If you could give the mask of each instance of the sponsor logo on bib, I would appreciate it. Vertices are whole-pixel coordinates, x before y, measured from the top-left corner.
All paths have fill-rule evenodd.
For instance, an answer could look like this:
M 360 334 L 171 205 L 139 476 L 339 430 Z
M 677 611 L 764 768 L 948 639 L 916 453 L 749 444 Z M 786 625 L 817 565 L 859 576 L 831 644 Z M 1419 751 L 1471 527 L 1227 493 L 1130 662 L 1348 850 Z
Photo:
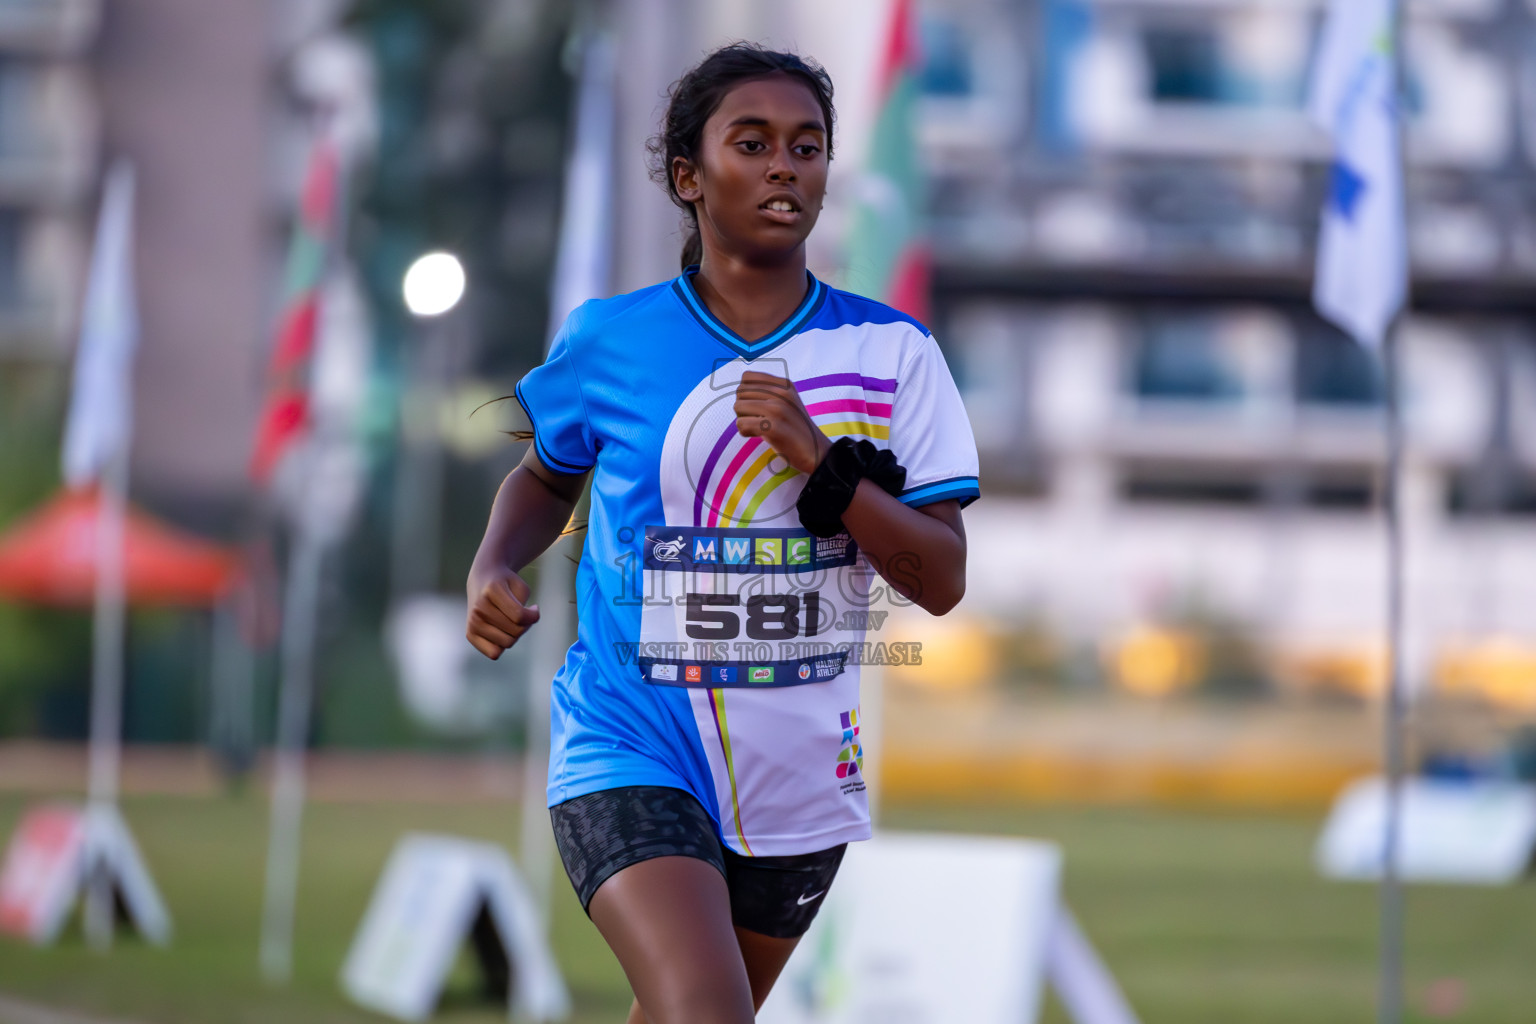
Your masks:
M 753 528 L 645 526 L 644 569 L 674 572 L 719 573 L 742 577 L 752 572 L 771 575 L 793 575 L 845 567 L 856 564 L 858 548 L 847 534 L 819 540 L 801 530 L 788 528 L 767 530 Z
M 816 538 L 816 558 L 823 561 L 839 559 L 846 555 L 851 544 L 851 538 L 846 534 L 839 534 L 829 538 Z
M 697 683 L 702 681 L 702 675 L 701 666 L 697 665 L 689 665 L 685 667 L 685 682 Z
M 674 562 L 679 561 L 685 544 L 685 538 L 679 535 L 675 540 L 665 541 L 658 541 L 653 545 L 652 555 L 656 560 L 666 562 Z
M 797 672 L 798 676 L 801 680 L 808 680 L 812 674 L 812 669 L 810 663 L 802 663 L 799 667 Z
M 660 663 L 651 665 L 650 676 L 653 680 L 673 681 L 677 681 L 677 666 L 674 664 L 665 664 Z
M 755 683 L 769 683 L 774 681 L 774 668 L 770 666 L 753 666 L 748 669 L 748 681 Z
M 728 684 L 737 682 L 738 669 L 734 666 L 713 666 L 710 670 L 710 682 Z

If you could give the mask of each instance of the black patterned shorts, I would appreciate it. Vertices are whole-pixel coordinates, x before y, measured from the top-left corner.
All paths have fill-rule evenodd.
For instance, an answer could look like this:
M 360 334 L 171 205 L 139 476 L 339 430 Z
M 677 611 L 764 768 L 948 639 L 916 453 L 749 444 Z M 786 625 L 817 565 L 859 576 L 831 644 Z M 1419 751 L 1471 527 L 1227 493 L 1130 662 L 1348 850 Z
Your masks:
M 688 856 L 708 862 L 723 874 L 730 891 L 733 924 L 750 931 L 778 938 L 800 937 L 809 928 L 838 870 L 847 844 L 808 854 L 772 857 L 744 857 L 721 844 L 713 818 L 694 796 L 680 789 L 652 786 L 634 786 L 601 791 L 569 800 L 550 808 L 555 837 L 566 870 L 585 910 L 600 885 L 619 870 L 648 859 L 665 856 Z

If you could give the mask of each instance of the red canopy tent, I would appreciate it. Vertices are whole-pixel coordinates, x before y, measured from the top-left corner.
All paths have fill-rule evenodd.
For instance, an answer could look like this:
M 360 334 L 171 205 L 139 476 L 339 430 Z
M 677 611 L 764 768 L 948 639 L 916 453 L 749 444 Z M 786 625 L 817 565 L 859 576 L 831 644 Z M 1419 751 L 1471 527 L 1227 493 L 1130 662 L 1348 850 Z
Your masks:
M 101 506 L 98 488 L 66 490 L 0 535 L 0 598 L 65 607 L 91 606 L 95 592 L 98 523 Z M 126 601 L 133 605 L 174 605 L 205 606 L 217 603 L 236 579 L 238 560 L 229 550 L 172 527 L 131 506 L 124 521 L 124 576 Z

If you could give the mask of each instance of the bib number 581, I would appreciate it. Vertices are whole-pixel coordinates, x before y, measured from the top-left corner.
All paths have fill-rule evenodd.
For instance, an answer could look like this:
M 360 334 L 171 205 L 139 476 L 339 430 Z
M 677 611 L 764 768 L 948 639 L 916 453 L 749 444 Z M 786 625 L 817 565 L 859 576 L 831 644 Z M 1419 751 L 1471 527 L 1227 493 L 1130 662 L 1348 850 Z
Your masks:
M 708 641 L 725 641 L 739 638 L 744 623 L 746 638 L 763 641 L 783 640 L 816 635 L 820 627 L 820 608 L 819 591 L 809 591 L 802 602 L 800 595 L 752 595 L 747 598 L 743 616 L 740 594 L 688 594 L 686 634 L 692 639 Z

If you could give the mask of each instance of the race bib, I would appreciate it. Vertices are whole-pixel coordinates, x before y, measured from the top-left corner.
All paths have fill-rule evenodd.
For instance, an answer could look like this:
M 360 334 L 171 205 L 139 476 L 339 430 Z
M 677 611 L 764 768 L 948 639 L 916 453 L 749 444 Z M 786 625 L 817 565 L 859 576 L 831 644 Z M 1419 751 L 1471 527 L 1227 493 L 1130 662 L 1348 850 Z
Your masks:
M 803 530 L 648 526 L 645 531 L 643 567 L 644 604 L 637 662 L 644 678 L 654 684 L 710 688 L 755 688 L 792 686 L 826 681 L 842 674 L 851 648 L 862 640 L 862 628 L 844 629 L 848 617 L 837 614 L 860 585 L 858 548 L 847 534 L 820 539 Z

